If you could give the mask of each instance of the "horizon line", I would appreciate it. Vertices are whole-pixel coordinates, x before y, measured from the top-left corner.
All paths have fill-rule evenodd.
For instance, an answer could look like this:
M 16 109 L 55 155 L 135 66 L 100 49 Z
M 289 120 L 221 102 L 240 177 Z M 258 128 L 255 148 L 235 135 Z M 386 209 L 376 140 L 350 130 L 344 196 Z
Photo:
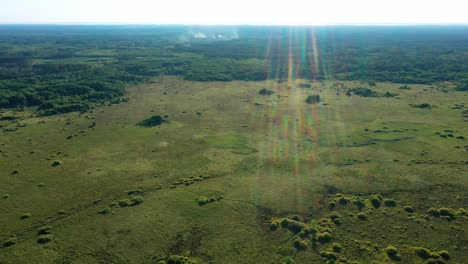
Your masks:
M 271 24 L 267 23 L 263 24 L 248 23 L 242 24 L 243 23 L 235 24 L 211 24 L 197 23 L 189 24 L 179 23 L 181 24 L 173 23 L 151 23 L 129 22 L 0 22 L 0 26 L 10 25 L 11 26 L 41 25 L 60 26 L 86 26 L 94 26 L 92 25 L 101 26 L 103 25 L 108 26 L 289 26 L 293 27 L 322 26 L 468 26 L 468 22 L 462 23 L 450 23 L 452 22 L 444 23 L 327 23 L 305 24 Z

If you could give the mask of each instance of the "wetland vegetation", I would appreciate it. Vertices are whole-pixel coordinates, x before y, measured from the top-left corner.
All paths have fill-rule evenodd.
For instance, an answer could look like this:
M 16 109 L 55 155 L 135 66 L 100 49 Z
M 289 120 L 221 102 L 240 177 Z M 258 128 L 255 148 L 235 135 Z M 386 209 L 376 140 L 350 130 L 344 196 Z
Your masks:
M 468 192 L 468 30 L 466 26 L 344 27 L 196 27 L 164 26 L 95 26 L 1 25 L 0 30 L 0 223 L 0 263 L 401 263 L 464 263 L 468 251 L 467 216 Z

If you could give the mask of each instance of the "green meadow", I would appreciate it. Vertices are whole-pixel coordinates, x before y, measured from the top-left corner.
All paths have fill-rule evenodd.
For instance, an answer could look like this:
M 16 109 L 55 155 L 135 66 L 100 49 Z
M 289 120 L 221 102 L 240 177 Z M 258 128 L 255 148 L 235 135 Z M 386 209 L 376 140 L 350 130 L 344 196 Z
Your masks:
M 452 83 L 426 84 L 409 84 L 402 89 L 402 83 L 349 81 L 300 79 L 247 81 L 242 80 L 197 82 L 174 76 L 163 75 L 126 87 L 125 102 L 99 105 L 85 112 L 73 112 L 48 116 L 36 115 L 34 108 L 3 109 L 1 125 L 0 148 L 0 263 L 352 263 L 464 263 L 467 251 L 468 157 L 467 92 L 457 91 Z M 347 92 L 354 87 L 364 87 L 382 95 L 388 91 L 392 96 L 366 97 Z M 165 122 L 156 126 L 138 126 L 139 122 L 155 115 L 164 117 Z M 319 95 L 320 100 L 309 104 L 304 101 L 311 95 Z M 274 92 L 268 95 L 258 94 L 263 88 Z

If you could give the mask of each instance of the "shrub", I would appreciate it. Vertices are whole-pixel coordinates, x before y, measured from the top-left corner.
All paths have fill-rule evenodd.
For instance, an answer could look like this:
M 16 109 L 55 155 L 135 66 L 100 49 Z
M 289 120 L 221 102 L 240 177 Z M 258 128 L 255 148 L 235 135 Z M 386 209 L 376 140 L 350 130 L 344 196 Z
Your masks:
M 40 244 L 44 244 L 48 243 L 52 241 L 54 237 L 53 235 L 48 234 L 46 235 L 40 235 L 37 240 L 38 243 Z
M 430 255 L 431 251 L 426 248 L 420 247 L 417 247 L 413 248 L 414 252 L 420 257 L 424 259 L 428 259 Z
M 309 104 L 319 103 L 320 101 L 320 96 L 318 95 L 310 95 L 306 98 L 305 102 Z
M 136 189 L 134 190 L 130 190 L 126 193 L 129 195 L 134 195 L 141 194 L 143 191 L 140 189 Z
M 338 253 L 342 252 L 342 247 L 341 245 L 337 243 L 333 243 L 332 246 L 333 253 L 334 252 Z
M 128 199 L 124 199 L 119 201 L 119 206 L 122 207 L 126 207 L 131 205 L 131 203 Z
M 281 227 L 286 229 L 287 227 L 288 229 L 289 223 L 290 220 L 286 218 L 283 218 L 280 223 Z
M 371 195 L 369 199 L 371 203 L 375 208 L 379 208 L 381 205 L 382 197 L 379 195 Z
M 340 197 L 338 200 L 338 202 L 342 205 L 347 205 L 349 201 L 349 199 L 345 197 Z
M 332 236 L 331 235 L 329 232 L 322 232 L 324 233 L 319 233 L 317 236 L 318 241 L 323 244 L 331 241 Z
M 154 115 L 149 118 L 145 119 L 138 123 L 137 124 L 138 126 L 145 127 L 151 127 L 158 126 L 162 124 L 168 122 L 162 116 L 158 115 Z
M 275 230 L 277 229 L 279 225 L 279 221 L 277 220 L 273 220 L 270 224 L 269 226 L 270 230 Z
M 360 220 L 367 220 L 368 216 L 364 213 L 361 212 L 357 214 L 357 218 Z
M 259 94 L 262 95 L 272 95 L 274 92 L 271 90 L 263 89 L 259 91 Z
M 304 240 L 299 239 L 295 239 L 293 243 L 295 248 L 298 250 L 306 250 L 308 245 L 306 241 Z
M 66 213 L 66 211 L 64 210 L 59 210 L 58 213 L 58 215 L 65 215 Z
M 36 234 L 40 235 L 51 234 L 52 230 L 52 227 L 50 226 L 44 226 L 38 229 L 38 233 Z
M 333 223 L 336 225 L 341 225 L 342 223 L 342 222 L 338 217 L 337 219 L 333 219 Z
M 320 254 L 321 257 L 326 259 L 329 260 L 335 260 L 337 259 L 337 255 L 333 252 L 329 251 L 321 251 Z
M 384 205 L 388 207 L 395 207 L 396 205 L 396 201 L 392 199 L 384 199 Z
M 447 208 L 439 208 L 438 212 L 440 216 L 446 216 L 453 219 L 454 218 L 456 217 L 456 213 L 453 209 Z
M 399 261 L 401 260 L 401 256 L 399 255 L 398 251 L 394 246 L 390 245 L 388 247 L 387 245 L 386 252 L 390 259 L 394 260 Z
M 358 87 L 357 88 L 353 88 L 349 90 L 354 93 L 356 95 L 364 97 L 378 97 L 378 93 L 375 91 L 368 88 Z
M 305 88 L 305 89 L 313 87 L 311 86 L 313 85 L 306 83 L 300 83 L 299 86 L 299 88 Z
M 21 219 L 27 219 L 31 217 L 31 213 L 25 213 L 21 215 L 20 218 Z
M 360 211 L 361 210 L 365 207 L 365 202 L 361 199 L 359 198 L 353 201 L 353 202 L 357 207 Z
M 333 220 L 334 220 L 341 217 L 341 215 L 337 212 L 333 212 L 335 213 L 330 214 L 329 218 Z
M 11 197 L 10 196 L 9 194 L 4 194 L 3 197 L 3 199 L 7 199 Z
M 62 164 L 61 163 L 60 161 L 54 161 L 51 165 L 52 167 L 56 167 Z
M 204 197 L 198 198 L 197 202 L 198 204 L 198 205 L 202 206 L 208 204 L 210 202 L 209 198 Z
M 427 212 L 429 214 L 433 216 L 438 217 L 439 215 L 439 211 L 435 208 L 432 207 L 428 209 Z
M 105 215 L 110 213 L 111 211 L 109 207 L 105 207 L 107 208 L 104 208 L 99 211 L 98 210 L 98 214 Z
M 329 206 L 329 209 L 332 210 L 336 207 L 336 203 L 333 201 L 331 201 L 328 206 Z
M 291 232 L 296 233 L 300 232 L 305 226 L 301 223 L 297 221 L 293 220 L 290 220 L 288 224 L 288 228 Z
M 449 260 L 450 259 L 450 255 L 448 251 L 442 250 L 444 251 L 440 251 L 438 252 L 441 257 L 446 260 Z
M 291 217 L 291 219 L 296 221 L 300 221 L 300 217 L 297 215 L 295 215 Z
M 403 210 L 404 209 L 407 213 L 413 213 L 414 211 L 414 209 L 410 206 L 404 206 Z
M 9 238 L 4 241 L 3 241 L 2 245 L 4 246 L 2 247 L 8 247 L 13 245 L 17 243 L 17 239 L 16 237 L 13 237 Z
M 145 201 L 144 200 L 142 196 L 135 196 L 131 198 L 131 205 L 133 206 L 141 204 Z

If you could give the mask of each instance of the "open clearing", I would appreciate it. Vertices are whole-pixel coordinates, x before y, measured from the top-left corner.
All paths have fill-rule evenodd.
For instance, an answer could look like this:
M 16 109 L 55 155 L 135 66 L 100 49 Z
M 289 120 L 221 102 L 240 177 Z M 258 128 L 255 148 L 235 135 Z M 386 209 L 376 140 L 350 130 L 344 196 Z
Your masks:
M 338 259 L 338 263 L 393 263 L 399 255 L 401 263 L 426 263 L 427 259 L 415 253 L 415 247 L 425 247 L 433 254 L 445 250 L 451 254 L 447 263 L 463 263 L 468 249 L 466 212 L 462 208 L 468 204 L 468 126 L 462 114 L 468 108 L 467 92 L 442 92 L 430 85 L 412 85 L 410 90 L 400 90 L 401 84 L 379 83 L 373 89 L 383 93 L 387 91 L 399 94 L 392 98 L 348 96 L 332 82 L 313 82 L 311 88 L 300 88 L 306 79 L 279 83 L 275 81 L 189 82 L 178 77 L 162 76 L 127 90 L 130 101 L 98 108 L 82 114 L 72 113 L 47 117 L 29 117 L 27 112 L 1 114 L 24 116 L 17 122 L 2 120 L 3 130 L 0 139 L 0 211 L 0 241 L 17 238 L 13 245 L 4 244 L 0 249 L 0 263 L 157 263 L 173 255 L 182 255 L 200 263 L 281 263 L 287 256 L 299 263 L 319 263 L 324 259 Z M 284 219 L 317 226 L 319 234 L 329 233 L 332 239 L 302 248 L 295 239 L 310 239 L 310 235 L 271 226 L 272 221 Z M 153 115 L 167 116 L 169 122 L 153 128 L 138 127 L 136 123 Z M 53 237 L 50 242 L 38 243 L 38 229 L 50 225 Z M 120 205 L 123 200 L 131 200 L 136 194 L 144 198 L 144 203 L 127 206 Z M 434 215 L 427 212 L 430 207 L 451 209 L 453 213 Z M 308 104 L 304 100 L 311 94 L 320 95 L 320 103 Z M 383 197 L 381 207 L 373 206 L 371 196 L 379 194 Z M 346 87 L 363 86 L 358 82 L 343 82 Z M 259 95 L 263 88 L 274 91 L 273 95 Z M 434 106 L 429 109 L 410 106 L 424 103 Z M 395 246 L 398 253 L 392 257 L 388 247 Z M 202 205 L 198 201 L 204 198 L 210 201 Z M 361 209 L 356 201 L 364 201 Z M 341 223 L 330 222 L 339 218 Z

